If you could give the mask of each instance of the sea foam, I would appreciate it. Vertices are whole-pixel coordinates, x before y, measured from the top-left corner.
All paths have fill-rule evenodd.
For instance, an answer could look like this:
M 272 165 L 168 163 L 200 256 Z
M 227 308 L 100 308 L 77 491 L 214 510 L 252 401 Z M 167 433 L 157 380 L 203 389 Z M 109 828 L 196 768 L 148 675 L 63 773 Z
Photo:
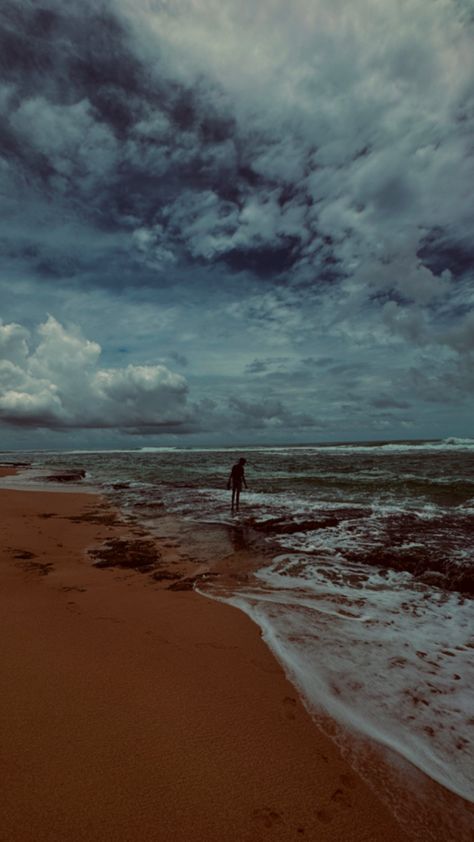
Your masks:
M 349 729 L 365 735 L 398 753 L 447 789 L 468 800 L 474 800 L 473 726 L 471 689 L 474 684 L 473 643 L 470 635 L 474 626 L 474 603 L 459 595 L 428 587 L 415 581 L 409 572 L 379 571 L 361 564 L 341 565 L 332 557 L 316 561 L 303 554 L 277 556 L 272 564 L 255 574 L 251 585 L 231 590 L 211 581 L 202 590 L 209 596 L 227 601 L 243 610 L 262 628 L 264 638 L 304 697 L 311 711 L 324 711 Z

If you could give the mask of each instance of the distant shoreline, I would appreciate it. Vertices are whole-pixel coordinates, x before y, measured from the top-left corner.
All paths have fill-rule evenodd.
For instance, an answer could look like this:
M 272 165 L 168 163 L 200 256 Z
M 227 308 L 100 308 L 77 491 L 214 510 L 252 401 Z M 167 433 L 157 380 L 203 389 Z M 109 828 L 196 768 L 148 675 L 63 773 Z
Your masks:
M 334 447 L 382 447 L 390 445 L 420 446 L 434 444 L 454 444 L 471 443 L 474 448 L 474 438 L 466 436 L 449 436 L 444 438 L 396 439 L 368 439 L 324 441 L 320 442 L 286 443 L 267 443 L 267 444 L 251 442 L 237 444 L 207 445 L 190 445 L 142 446 L 134 448 L 107 448 L 103 449 L 71 448 L 54 449 L 46 448 L 0 450 L 0 455 L 39 453 L 47 454 L 74 453 L 110 453 L 117 452 L 130 453 L 186 451 L 204 452 L 209 451 L 235 452 L 256 450 L 329 448 Z

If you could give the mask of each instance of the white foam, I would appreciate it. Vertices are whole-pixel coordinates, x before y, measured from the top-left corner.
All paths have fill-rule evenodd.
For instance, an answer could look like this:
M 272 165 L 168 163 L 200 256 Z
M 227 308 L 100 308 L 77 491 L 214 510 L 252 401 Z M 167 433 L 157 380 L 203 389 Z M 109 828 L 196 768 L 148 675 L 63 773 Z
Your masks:
M 26 491 L 49 492 L 80 493 L 99 493 L 102 491 L 96 486 L 83 481 L 75 482 L 55 482 L 46 478 L 51 475 L 51 470 L 47 470 L 43 468 L 27 468 L 29 469 L 19 471 L 18 473 L 0 478 L 0 488 L 11 490 Z
M 474 451 L 474 439 L 470 438 L 462 438 L 450 437 L 442 440 L 411 442 L 391 442 L 376 444 L 353 443 L 321 445 L 308 448 L 308 450 L 315 450 L 323 452 L 346 453 L 350 452 L 359 453 L 402 453 L 414 451 L 441 451 L 464 450 Z
M 474 771 L 472 713 L 472 692 L 474 685 L 474 668 L 469 634 L 474 626 L 474 604 L 456 594 L 451 594 L 416 583 L 409 573 L 390 571 L 383 573 L 359 564 L 341 565 L 333 558 L 318 562 L 303 555 L 281 556 L 258 574 L 250 587 L 240 588 L 232 593 L 219 591 L 215 583 L 207 583 L 203 592 L 238 606 L 261 626 L 265 639 L 313 710 L 324 710 L 348 728 L 364 734 L 397 752 L 446 788 L 469 800 L 474 800 Z

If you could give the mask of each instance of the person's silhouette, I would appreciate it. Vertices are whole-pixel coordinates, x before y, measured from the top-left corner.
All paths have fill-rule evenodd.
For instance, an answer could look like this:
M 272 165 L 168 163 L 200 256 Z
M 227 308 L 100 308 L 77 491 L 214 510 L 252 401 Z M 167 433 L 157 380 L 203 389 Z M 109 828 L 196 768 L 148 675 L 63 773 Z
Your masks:
M 244 466 L 246 462 L 245 458 L 240 458 L 238 462 L 232 467 L 228 481 L 227 488 L 232 490 L 231 507 L 232 511 L 237 510 L 238 512 L 239 508 L 240 494 L 243 486 L 248 489 L 245 477 L 244 470 Z

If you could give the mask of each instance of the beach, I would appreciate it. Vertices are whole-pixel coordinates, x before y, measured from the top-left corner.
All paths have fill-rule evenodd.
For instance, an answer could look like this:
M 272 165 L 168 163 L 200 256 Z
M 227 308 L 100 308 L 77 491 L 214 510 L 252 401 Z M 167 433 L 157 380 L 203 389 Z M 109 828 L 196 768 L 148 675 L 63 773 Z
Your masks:
M 65 840 L 247 840 L 304 838 L 314 840 L 400 840 L 406 837 L 386 807 L 342 757 L 336 745 L 316 727 L 273 656 L 261 640 L 259 629 L 241 612 L 187 590 L 169 590 L 169 584 L 128 568 L 96 569 L 86 550 L 114 539 L 147 540 L 142 531 L 121 522 L 102 497 L 87 494 L 2 490 L 0 622 L 2 641 L 2 819 L 0 839 L 10 842 Z M 167 568 L 178 563 L 170 540 L 157 547 Z
M 469 0 L 240 2 L 233 0 L 4 0 L 0 16 L 2 264 L 0 275 L 0 842 L 474 842 L 474 308 L 472 214 L 468 188 L 474 176 L 474 12 Z

